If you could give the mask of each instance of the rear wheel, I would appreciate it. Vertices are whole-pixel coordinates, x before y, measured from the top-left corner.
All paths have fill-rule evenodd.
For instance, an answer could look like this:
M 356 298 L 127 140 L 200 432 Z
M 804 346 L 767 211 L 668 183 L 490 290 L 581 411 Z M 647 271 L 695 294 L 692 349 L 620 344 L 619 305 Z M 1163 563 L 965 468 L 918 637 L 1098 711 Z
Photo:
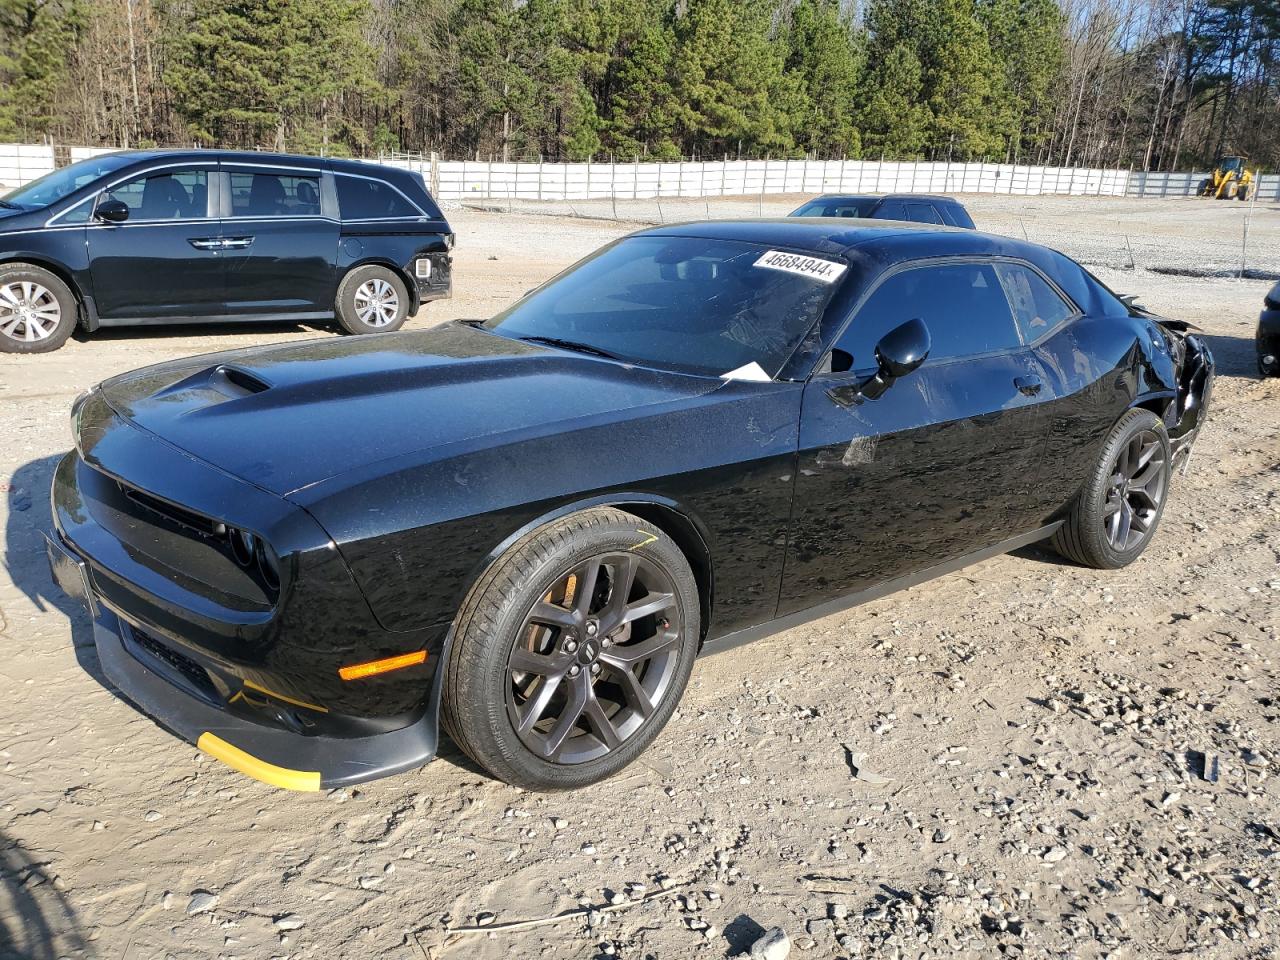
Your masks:
M 0 352 L 21 353 L 49 352 L 62 346 L 73 331 L 77 318 L 76 299 L 65 283 L 54 274 L 42 268 L 26 264 L 7 264 L 0 267 Z
M 394 272 L 386 267 L 372 265 L 354 269 L 346 275 L 339 287 L 336 303 L 336 312 L 342 328 L 348 333 L 361 334 L 391 332 L 400 328 L 406 320 L 410 303 L 408 291 L 404 281 Z
M 474 588 L 457 621 L 444 684 L 442 705 L 445 728 L 464 752 L 496 778 L 533 790 L 573 789 L 612 776 L 636 758 L 663 729 L 686 687 L 696 653 L 700 626 L 698 591 L 690 566 L 676 545 L 659 529 L 639 518 L 612 508 L 596 508 L 556 521 L 524 538 L 499 559 Z
M 1148 410 L 1134 409 L 1125 414 L 1112 430 L 1097 463 L 1086 480 L 1063 526 L 1053 535 L 1053 545 L 1061 554 L 1083 565 L 1104 569 L 1121 568 L 1138 558 L 1149 543 L 1161 517 L 1170 484 L 1171 460 L 1167 434 L 1161 420 Z

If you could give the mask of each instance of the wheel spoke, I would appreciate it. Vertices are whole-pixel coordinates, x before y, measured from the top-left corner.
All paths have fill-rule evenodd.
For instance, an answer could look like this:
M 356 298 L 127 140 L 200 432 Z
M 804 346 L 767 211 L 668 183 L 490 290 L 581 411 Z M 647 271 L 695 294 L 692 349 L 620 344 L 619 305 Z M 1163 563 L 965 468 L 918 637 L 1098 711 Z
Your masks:
M 598 557 L 590 559 L 577 573 L 578 586 L 577 593 L 574 599 L 574 608 L 577 613 L 584 618 L 590 612 L 590 608 L 595 592 L 603 559 Z
M 523 707 L 519 709 L 518 721 L 516 729 L 519 734 L 527 734 L 542 717 L 561 683 L 562 675 L 542 676 L 538 680 L 536 690 Z
M 1133 512 L 1126 500 L 1121 505 L 1121 509 L 1118 515 L 1119 520 L 1117 533 L 1116 546 L 1121 549 L 1125 548 L 1130 534 Z
M 625 624 L 676 606 L 673 593 L 651 593 L 627 605 L 622 612 L 621 623 Z
M 10 304 L 16 306 L 22 298 L 20 294 L 12 284 L 0 288 L 0 296 Z
M 1157 509 L 1159 505 L 1157 499 L 1144 487 L 1131 487 L 1130 492 L 1131 498 L 1145 502 L 1146 507 L 1153 511 Z
M 621 744 L 621 740 L 611 720 L 595 695 L 591 693 L 587 698 L 583 712 L 586 720 L 602 743 L 609 749 L 613 750 Z
M 1145 533 L 1148 529 L 1149 525 L 1147 521 L 1138 510 L 1134 510 L 1131 506 L 1130 511 L 1130 520 L 1132 529 L 1140 533 Z
M 553 760 L 558 756 L 570 732 L 581 717 L 590 696 L 590 688 L 589 675 L 584 673 L 570 684 L 569 697 L 564 710 L 547 736 L 544 744 L 545 756 Z
M 541 676 L 548 676 L 562 672 L 566 665 L 562 656 L 538 653 L 521 647 L 517 647 L 513 650 L 510 660 L 510 667 L 513 672 L 522 673 L 529 673 Z
M 631 668 L 623 666 L 616 666 L 609 664 L 609 674 L 618 684 L 622 690 L 628 704 L 634 708 L 644 717 L 652 716 L 655 706 L 649 695 Z
M 555 626 L 561 628 L 571 628 L 577 625 L 578 621 L 573 612 L 557 605 L 546 601 L 539 601 L 534 607 L 529 616 L 532 622 Z
M 13 336 L 22 321 L 19 317 L 13 317 L 0 328 L 0 332 L 8 336 Z
M 1104 518 L 1109 519 L 1119 512 L 1121 507 L 1121 502 L 1119 497 L 1113 496 L 1106 501 L 1104 508 Z
M 636 643 L 610 647 L 601 653 L 601 660 L 620 669 L 632 667 L 675 645 L 680 637 L 676 631 L 664 631 L 646 640 Z
M 637 558 L 631 554 L 623 554 L 613 558 L 610 565 L 612 569 L 612 583 L 608 602 L 599 614 L 601 630 L 605 633 L 609 633 L 627 621 L 625 615 L 631 590 L 634 583 L 638 564 Z

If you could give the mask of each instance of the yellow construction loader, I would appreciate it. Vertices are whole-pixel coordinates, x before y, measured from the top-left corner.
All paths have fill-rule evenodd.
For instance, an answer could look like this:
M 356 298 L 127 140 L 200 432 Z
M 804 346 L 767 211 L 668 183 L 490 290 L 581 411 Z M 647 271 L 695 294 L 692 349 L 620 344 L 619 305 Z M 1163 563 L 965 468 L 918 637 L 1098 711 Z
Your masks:
M 1257 171 L 1250 171 L 1247 167 L 1247 158 L 1242 156 L 1226 156 L 1219 159 L 1210 177 L 1204 179 L 1200 184 L 1199 195 L 1216 199 L 1236 199 L 1246 202 L 1256 189 Z

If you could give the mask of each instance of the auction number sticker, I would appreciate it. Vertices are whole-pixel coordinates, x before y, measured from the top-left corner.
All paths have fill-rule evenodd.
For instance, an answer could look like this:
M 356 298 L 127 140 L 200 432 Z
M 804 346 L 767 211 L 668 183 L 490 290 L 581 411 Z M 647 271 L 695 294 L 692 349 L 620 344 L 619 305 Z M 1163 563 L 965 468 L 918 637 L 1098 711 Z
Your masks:
M 769 250 L 754 262 L 754 266 L 779 270 L 808 277 L 826 284 L 834 283 L 841 277 L 846 269 L 845 264 L 814 257 L 773 250 Z

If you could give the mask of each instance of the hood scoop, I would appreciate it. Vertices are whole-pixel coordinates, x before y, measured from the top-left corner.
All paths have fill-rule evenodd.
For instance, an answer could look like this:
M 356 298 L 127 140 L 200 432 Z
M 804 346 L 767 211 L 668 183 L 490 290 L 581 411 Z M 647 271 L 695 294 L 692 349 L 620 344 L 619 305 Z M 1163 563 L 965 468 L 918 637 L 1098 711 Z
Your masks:
M 262 393 L 272 388 L 273 384 L 255 372 L 227 362 L 216 366 L 200 370 L 160 391 L 155 396 L 160 397 L 197 391 L 209 391 L 227 400 L 239 399 Z

